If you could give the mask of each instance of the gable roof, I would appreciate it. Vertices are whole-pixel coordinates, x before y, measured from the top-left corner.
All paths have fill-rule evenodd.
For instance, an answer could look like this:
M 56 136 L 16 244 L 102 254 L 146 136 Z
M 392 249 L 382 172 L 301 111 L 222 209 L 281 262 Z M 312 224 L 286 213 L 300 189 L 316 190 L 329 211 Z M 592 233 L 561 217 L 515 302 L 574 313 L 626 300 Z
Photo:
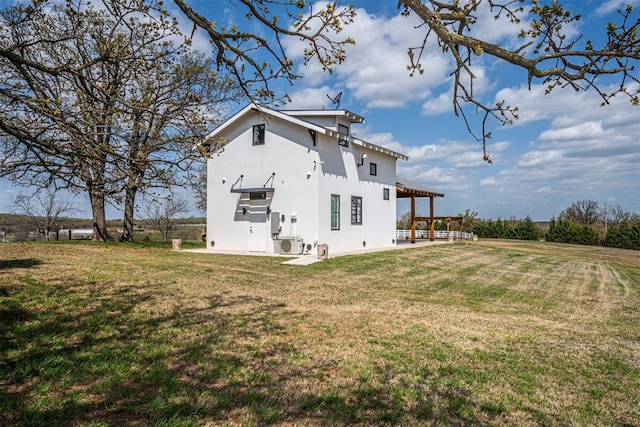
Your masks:
M 339 135 L 337 131 L 323 127 L 299 118 L 301 116 L 317 117 L 322 116 L 342 116 L 347 118 L 352 123 L 362 123 L 365 119 L 347 110 L 297 110 L 281 111 L 275 110 L 253 103 L 251 103 L 228 119 L 205 137 L 203 144 L 210 143 L 213 139 L 221 137 L 226 129 L 243 119 L 249 113 L 256 111 L 262 115 L 274 117 L 282 120 L 314 131 L 318 133 L 332 137 L 338 137 Z M 385 148 L 362 140 L 351 137 L 351 142 L 356 145 L 397 158 L 408 160 L 406 155 Z

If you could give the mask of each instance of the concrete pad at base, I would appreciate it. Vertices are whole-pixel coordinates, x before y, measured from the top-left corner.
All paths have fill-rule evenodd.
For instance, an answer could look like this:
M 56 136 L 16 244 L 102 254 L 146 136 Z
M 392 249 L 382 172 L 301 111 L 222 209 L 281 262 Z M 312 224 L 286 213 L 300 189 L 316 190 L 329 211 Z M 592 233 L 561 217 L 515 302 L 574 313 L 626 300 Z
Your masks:
M 315 256 L 307 255 L 308 256 L 303 256 L 282 262 L 282 264 L 291 265 L 309 265 L 323 260 Z

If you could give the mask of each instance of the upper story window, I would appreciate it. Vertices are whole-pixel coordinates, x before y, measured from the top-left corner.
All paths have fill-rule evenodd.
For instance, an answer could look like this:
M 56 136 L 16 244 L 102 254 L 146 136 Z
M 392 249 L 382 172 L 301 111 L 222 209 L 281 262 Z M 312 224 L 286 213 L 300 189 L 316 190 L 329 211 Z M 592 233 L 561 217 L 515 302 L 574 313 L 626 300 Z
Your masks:
M 254 125 L 253 128 L 253 134 L 252 145 L 264 145 L 265 143 L 265 127 L 264 123 L 259 125 Z
M 370 164 L 370 175 L 373 176 L 377 176 L 377 164 L 372 162 Z
M 338 127 L 338 144 L 347 147 L 349 146 L 349 127 L 345 126 L 346 125 L 339 124 Z
M 390 200 L 390 195 L 389 188 L 384 188 L 383 191 L 383 200 Z

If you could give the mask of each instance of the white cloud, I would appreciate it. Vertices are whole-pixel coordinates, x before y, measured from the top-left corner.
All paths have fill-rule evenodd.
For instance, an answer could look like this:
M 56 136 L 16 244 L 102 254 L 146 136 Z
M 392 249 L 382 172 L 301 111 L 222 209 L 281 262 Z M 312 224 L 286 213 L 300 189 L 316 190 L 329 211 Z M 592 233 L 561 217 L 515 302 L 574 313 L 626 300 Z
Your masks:
M 425 72 L 410 77 L 407 66 L 410 62 L 407 50 L 422 45 L 426 33 L 426 27 L 420 18 L 413 14 L 407 17 L 398 15 L 386 16 L 373 14 L 362 8 L 357 8 L 355 21 L 345 27 L 339 37 L 352 37 L 356 42 L 356 46 L 346 46 L 346 60 L 334 68 L 332 75 L 324 71 L 315 59 L 306 65 L 301 65 L 303 52 L 308 46 L 304 40 L 290 38 L 283 40 L 287 55 L 298 64 L 296 72 L 304 77 L 302 83 L 309 87 L 324 85 L 328 79 L 338 80 L 334 87 L 348 90 L 348 95 L 365 104 L 367 108 L 400 108 L 422 102 L 424 114 L 433 115 L 451 111 L 453 62 L 450 54 L 444 54 L 432 35 L 421 59 Z M 526 13 L 521 14 L 522 24 L 510 23 L 503 13 L 499 20 L 494 19 L 497 10 L 492 11 L 482 2 L 477 13 L 477 23 L 470 34 L 478 36 L 507 48 L 514 46 L 521 42 L 517 37 L 519 30 L 527 21 Z M 495 62 L 484 56 L 475 57 L 472 69 L 476 77 L 473 84 L 475 95 L 479 96 L 491 89 L 495 83 L 491 81 L 486 68 L 495 66 Z M 318 10 L 325 2 L 314 4 L 314 9 Z M 418 51 L 414 51 L 417 60 Z
M 550 129 L 540 134 L 539 139 L 542 141 L 547 141 L 551 140 L 556 141 L 566 141 L 575 140 L 580 138 L 589 139 L 602 138 L 603 134 L 603 130 L 600 122 L 587 122 L 557 129 Z
M 327 95 L 337 93 L 335 90 L 325 85 L 320 87 L 310 88 L 304 88 L 289 94 L 291 101 L 286 104 L 286 109 L 319 109 L 332 103 L 327 97 Z
M 624 10 L 628 4 L 635 7 L 640 6 L 640 0 L 607 0 L 609 1 L 599 3 L 599 4 L 595 11 L 595 16 L 603 16 L 620 9 Z
M 522 27 L 528 25 L 527 16 L 527 11 L 518 14 L 518 18 L 522 21 L 519 24 L 510 22 L 503 9 L 498 20 L 493 17 L 502 11 L 497 7 L 492 11 L 489 6 L 489 2 L 485 2 L 480 4 L 476 13 L 477 23 L 472 26 L 470 34 L 473 37 L 495 43 L 500 42 L 501 46 L 507 48 L 514 48 L 519 46 L 520 41 L 517 37 Z
M 450 83 L 448 91 L 442 92 L 435 97 L 429 98 L 422 106 L 422 113 L 430 116 L 453 112 L 453 90 L 454 80 L 449 79 Z M 468 81 L 467 87 L 473 87 L 474 95 L 479 98 L 483 94 L 488 92 L 493 86 L 485 69 L 479 66 L 472 66 L 470 68 L 474 75 L 473 81 L 471 86 L 471 78 L 464 73 L 461 76 L 461 81 Z
M 546 187 L 540 187 L 537 191 L 536 189 L 536 193 L 546 194 L 550 194 L 553 193 L 553 187 L 549 186 L 544 186 Z
M 533 167 L 537 168 L 541 166 L 549 164 L 551 162 L 557 161 L 562 158 L 562 153 L 558 150 L 540 151 L 536 150 L 525 153 L 520 159 L 517 164 L 519 168 L 529 168 Z
M 440 53 L 435 47 L 427 50 L 422 59 L 426 73 L 410 76 L 406 66 L 410 63 L 407 53 L 408 48 L 421 45 L 425 30 L 417 27 L 421 23 L 416 16 L 409 17 L 399 16 L 387 17 L 370 14 L 366 10 L 359 8 L 354 23 L 347 25 L 340 37 L 352 37 L 356 42 L 356 46 L 346 46 L 347 59 L 333 70 L 333 75 L 323 72 L 316 60 L 298 68 L 297 72 L 303 75 L 303 84 L 310 86 L 318 86 L 330 78 L 337 78 L 339 86 L 349 90 L 349 94 L 356 99 L 365 103 L 368 108 L 394 108 L 406 106 L 413 102 L 425 99 L 431 94 L 431 90 L 441 84 L 446 78 L 449 67 L 449 59 Z M 289 57 L 300 62 L 306 44 L 302 41 L 286 39 L 285 46 Z
M 504 179 L 496 176 L 491 176 L 481 180 L 480 183 L 481 186 L 501 186 L 505 184 Z

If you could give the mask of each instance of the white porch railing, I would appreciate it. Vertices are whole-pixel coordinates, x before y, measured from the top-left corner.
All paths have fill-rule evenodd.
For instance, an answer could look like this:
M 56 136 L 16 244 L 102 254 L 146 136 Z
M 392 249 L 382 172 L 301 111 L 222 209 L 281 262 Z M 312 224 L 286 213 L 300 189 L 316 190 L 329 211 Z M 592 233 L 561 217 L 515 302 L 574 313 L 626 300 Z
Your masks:
M 474 235 L 473 233 L 464 232 L 458 231 L 434 230 L 434 235 L 435 239 L 449 239 L 450 237 L 454 240 L 472 240 Z M 396 239 L 400 240 L 411 239 L 411 230 L 396 230 Z M 415 230 L 415 239 L 430 239 L 430 230 Z

